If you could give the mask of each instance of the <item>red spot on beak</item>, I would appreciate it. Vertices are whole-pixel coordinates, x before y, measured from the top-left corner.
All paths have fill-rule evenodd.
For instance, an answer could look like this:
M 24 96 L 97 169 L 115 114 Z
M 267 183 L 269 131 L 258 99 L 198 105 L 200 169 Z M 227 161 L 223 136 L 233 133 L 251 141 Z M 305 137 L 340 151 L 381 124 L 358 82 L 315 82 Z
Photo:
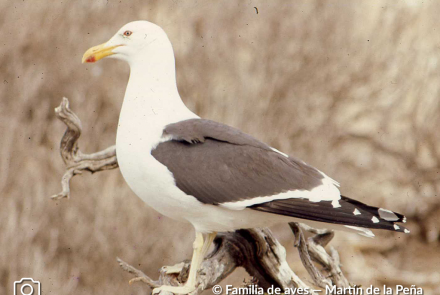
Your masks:
M 92 63 L 96 61 L 96 60 L 94 55 L 91 56 L 86 59 L 87 64 L 88 63 Z

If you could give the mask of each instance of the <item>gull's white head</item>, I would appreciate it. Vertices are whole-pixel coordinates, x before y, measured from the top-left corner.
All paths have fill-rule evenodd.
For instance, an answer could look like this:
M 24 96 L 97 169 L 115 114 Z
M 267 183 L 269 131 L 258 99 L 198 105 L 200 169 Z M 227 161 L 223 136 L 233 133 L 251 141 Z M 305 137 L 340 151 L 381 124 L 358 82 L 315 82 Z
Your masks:
M 165 32 L 158 26 L 147 21 L 134 21 L 125 25 L 107 42 L 89 49 L 83 54 L 82 62 L 93 63 L 105 57 L 117 58 L 126 61 L 130 64 L 146 61 L 151 61 L 155 60 L 161 56 L 165 55 L 169 56 L 171 51 L 172 59 L 174 56 L 171 44 Z

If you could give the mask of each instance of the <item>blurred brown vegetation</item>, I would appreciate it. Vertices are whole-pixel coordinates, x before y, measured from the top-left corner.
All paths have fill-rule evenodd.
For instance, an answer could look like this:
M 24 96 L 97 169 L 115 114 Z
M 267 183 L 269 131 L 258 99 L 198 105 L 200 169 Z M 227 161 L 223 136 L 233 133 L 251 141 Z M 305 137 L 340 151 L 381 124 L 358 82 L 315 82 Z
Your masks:
M 59 180 L 65 170 L 57 148 L 65 127 L 55 118 L 53 110 L 65 95 L 70 99 L 72 108 L 82 119 L 84 130 L 80 145 L 84 152 L 93 152 L 114 144 L 117 121 L 128 76 L 128 66 L 119 61 L 107 60 L 91 65 L 81 65 L 81 56 L 87 48 L 107 41 L 124 23 L 144 18 L 165 28 L 175 48 L 180 93 L 188 107 L 203 117 L 213 119 L 241 128 L 278 149 L 301 158 L 340 181 L 342 193 L 368 203 L 402 212 L 408 216 L 411 235 L 402 235 L 390 232 L 376 232 L 378 237 L 372 240 L 345 233 L 338 233 L 332 243 L 340 252 L 345 273 L 353 284 L 388 286 L 416 284 L 425 289 L 425 294 L 439 294 L 440 173 L 440 110 L 439 89 L 440 3 L 435 1 L 227 1 L 36 1 L 16 1 L 0 0 L 1 47 L 0 98 L 0 294 L 11 294 L 13 281 L 29 276 L 41 281 L 44 294 L 146 294 L 146 287 L 140 284 L 128 285 L 129 275 L 120 270 L 114 258 L 118 256 L 154 277 L 160 266 L 173 264 L 190 257 L 194 229 L 161 216 L 145 205 L 128 189 L 117 170 L 75 177 L 70 200 L 51 201 L 48 197 L 61 191 Z M 273 229 L 287 249 L 292 267 L 303 279 L 307 277 L 292 246 L 293 237 L 286 225 Z M 235 273 L 228 282 L 240 283 L 245 273 Z

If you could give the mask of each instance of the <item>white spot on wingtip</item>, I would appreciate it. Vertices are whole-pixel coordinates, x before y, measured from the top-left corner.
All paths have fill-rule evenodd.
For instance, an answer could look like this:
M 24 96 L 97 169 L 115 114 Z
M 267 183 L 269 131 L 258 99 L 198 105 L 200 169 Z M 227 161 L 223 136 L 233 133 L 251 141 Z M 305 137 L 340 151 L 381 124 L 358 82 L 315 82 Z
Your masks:
M 409 234 L 410 232 L 408 229 L 404 229 L 404 233 Z
M 377 217 L 373 216 L 371 220 L 372 220 L 373 223 L 379 223 L 379 219 Z
M 332 204 L 333 208 L 337 208 L 341 207 L 341 206 L 338 200 L 333 200 L 331 204 Z
M 361 215 L 361 213 L 356 207 L 353 212 L 354 215 Z
M 407 221 L 406 217 L 404 216 L 403 220 L 401 221 L 404 223 L 408 222 Z
M 401 228 L 396 224 L 394 224 L 394 228 L 395 230 L 399 230 Z
M 388 221 L 397 221 L 399 219 L 397 215 L 393 212 L 389 210 L 381 208 L 378 209 L 379 216 L 383 219 L 384 219 Z

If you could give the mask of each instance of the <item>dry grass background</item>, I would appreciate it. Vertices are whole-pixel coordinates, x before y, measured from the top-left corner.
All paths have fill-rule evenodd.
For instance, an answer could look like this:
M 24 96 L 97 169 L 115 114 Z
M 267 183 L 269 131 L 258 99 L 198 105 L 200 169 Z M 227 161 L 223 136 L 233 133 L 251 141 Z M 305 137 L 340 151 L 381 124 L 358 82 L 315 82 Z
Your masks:
M 230 1 L 14 1 L 0 0 L 1 47 L 0 96 L 0 294 L 12 294 L 12 281 L 28 276 L 41 281 L 44 294 L 146 294 L 148 289 L 141 284 L 127 285 L 129 275 L 121 271 L 115 261 L 116 255 L 137 266 L 153 277 L 160 266 L 172 264 L 190 257 L 193 232 L 191 226 L 177 224 L 148 208 L 128 189 L 117 170 L 76 177 L 72 183 L 72 199 L 53 202 L 47 197 L 60 191 L 59 181 L 64 168 L 58 153 L 59 141 L 65 127 L 55 118 L 53 110 L 64 96 L 70 98 L 72 107 L 83 121 L 84 131 L 80 145 L 84 152 L 93 152 L 114 144 L 117 120 L 128 76 L 128 66 L 119 61 L 107 60 L 91 65 L 80 65 L 81 56 L 88 47 L 107 41 L 123 24 L 133 20 L 144 19 L 157 23 L 167 31 L 176 52 L 179 89 L 186 104 L 201 116 L 239 127 L 285 152 L 299 157 L 324 171 L 342 183 L 342 193 L 366 202 L 400 211 L 408 216 L 411 236 L 379 231 L 377 239 L 370 240 L 346 233 L 338 233 L 333 243 L 342 256 L 343 268 L 352 283 L 365 285 L 388 286 L 416 284 L 425 289 L 425 294 L 440 294 L 439 251 L 440 177 L 440 106 L 439 93 L 440 3 L 436 1 Z M 276 234 L 287 248 L 293 269 L 307 279 L 292 244 L 292 237 L 286 225 L 274 228 Z M 245 274 L 238 272 L 227 280 L 236 283 L 241 282 Z

